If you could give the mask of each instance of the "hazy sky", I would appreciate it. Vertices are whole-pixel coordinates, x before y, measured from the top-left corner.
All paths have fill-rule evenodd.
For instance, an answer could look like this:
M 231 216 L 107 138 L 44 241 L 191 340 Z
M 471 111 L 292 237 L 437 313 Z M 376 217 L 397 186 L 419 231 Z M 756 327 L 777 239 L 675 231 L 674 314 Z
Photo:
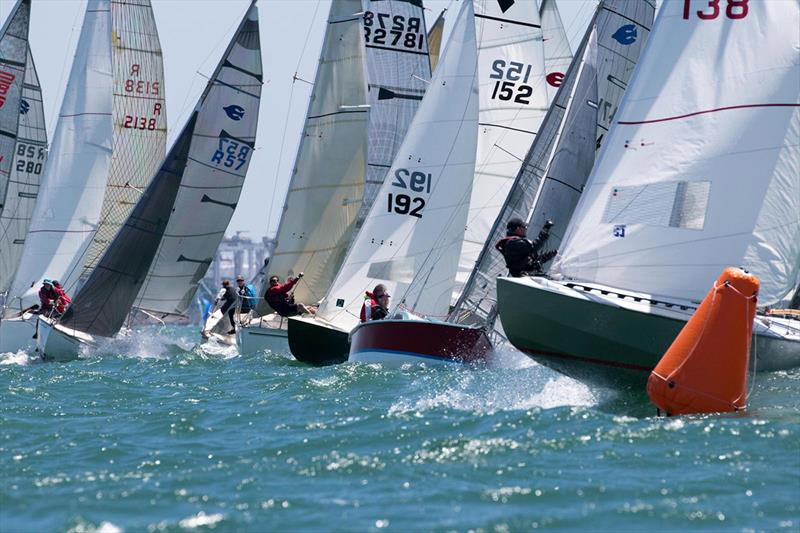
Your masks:
M 295 70 L 302 79 L 313 80 L 321 46 L 330 0 L 259 0 L 259 5 L 264 77 L 257 144 L 238 208 L 228 228 L 228 236 L 239 230 L 254 238 L 275 234 L 298 143 L 311 90 L 309 83 L 291 82 Z M 250 2 L 246 0 L 152 0 L 164 56 L 168 125 L 170 142 L 192 108 Z M 86 0 L 34 0 L 30 38 L 35 61 L 42 86 L 49 138 L 51 139 L 83 18 Z M 574 51 L 598 0 L 556 0 Z M 428 25 L 432 24 L 442 9 L 448 8 L 446 35 L 460 4 L 460 0 L 425 0 Z M 5 20 L 16 1 L 0 0 L 0 22 Z

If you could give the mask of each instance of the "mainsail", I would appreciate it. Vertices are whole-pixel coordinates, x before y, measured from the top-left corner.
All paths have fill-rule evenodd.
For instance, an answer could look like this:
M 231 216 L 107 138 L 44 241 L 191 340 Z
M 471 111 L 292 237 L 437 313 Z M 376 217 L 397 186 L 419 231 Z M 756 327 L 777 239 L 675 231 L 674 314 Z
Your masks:
M 305 272 L 304 280 L 294 289 L 297 302 L 314 303 L 324 296 L 344 257 L 361 203 L 366 170 L 368 109 L 363 57 L 361 18 L 361 0 L 335 0 L 331 5 L 321 54 L 304 126 L 276 238 L 277 243 L 269 263 L 269 273 L 283 277 Z M 263 301 L 258 310 L 262 315 L 270 312 Z
M 103 223 L 101 212 L 110 170 L 121 164 L 121 172 L 133 169 L 151 158 L 149 153 L 124 151 L 115 142 L 115 127 L 118 141 L 123 129 L 135 140 L 134 127 L 124 128 L 127 119 L 117 115 L 117 110 L 126 106 L 119 101 L 128 99 L 124 88 L 129 80 L 137 91 L 140 83 L 159 81 L 140 79 L 133 54 L 125 69 L 115 70 L 120 64 L 116 59 L 121 50 L 134 47 L 143 40 L 152 41 L 154 28 L 147 28 L 147 35 L 139 35 L 137 28 L 152 20 L 151 9 L 147 1 L 134 5 L 131 1 L 89 0 L 69 79 L 65 92 L 57 126 L 21 260 L 10 293 L 10 304 L 16 309 L 27 307 L 37 302 L 37 285 L 43 278 L 60 279 L 68 290 L 73 289 L 82 272 L 86 252 L 99 226 Z M 154 135 L 161 135 L 155 127 L 163 123 L 151 115 L 137 118 L 137 129 L 145 117 L 144 130 Z M 126 77 L 123 82 L 114 78 L 124 71 Z M 148 130 L 153 118 L 154 130 Z M 134 159 L 125 165 L 124 158 Z M 157 151 L 163 154 L 163 143 Z M 156 150 L 152 145 L 146 150 Z
M 88 275 L 138 200 L 142 190 L 146 188 L 164 157 L 166 150 L 167 122 L 162 54 L 155 19 L 149 0 L 112 0 L 111 11 L 112 72 L 114 97 L 113 104 L 113 156 L 110 163 L 105 194 L 98 224 L 88 251 L 84 257 L 83 271 L 76 270 L 77 276 Z
M 254 148 L 258 120 L 262 82 L 262 63 L 257 12 L 254 8 L 251 18 L 245 18 L 224 56 L 223 63 L 209 83 L 203 96 L 204 106 L 220 112 L 200 114 L 196 128 L 197 135 L 209 135 L 208 146 L 201 146 L 198 138 L 194 142 L 173 211 L 158 252 L 135 304 L 137 307 L 164 314 L 184 314 L 190 307 L 199 283 L 205 275 L 237 205 Z
M 392 163 L 425 92 L 431 71 L 425 27 L 425 21 L 422 0 L 363 0 L 364 12 L 362 19 L 364 35 L 366 77 L 368 84 L 368 97 L 369 109 L 366 177 L 361 206 L 356 218 L 355 233 L 361 227 Z
M 30 0 L 18 0 L 0 34 L 0 295 L 8 289 L 20 259 L 39 188 L 40 177 L 45 168 L 47 149 L 47 141 L 41 88 L 28 41 L 28 32 L 30 13 Z
M 474 16 L 471 2 L 464 2 L 449 41 L 426 94 L 370 212 L 330 290 L 316 315 L 340 329 L 349 330 L 356 324 L 365 289 L 370 291 L 376 283 L 384 283 L 399 302 L 419 313 L 429 316 L 443 316 L 448 310 L 458 262 L 474 172 L 478 124 L 478 70 Z
M 66 327 L 94 335 L 111 337 L 121 328 L 147 276 L 162 240 L 172 221 L 192 216 L 193 209 L 202 209 L 203 198 L 227 187 L 234 189 L 237 198 L 253 152 L 261 84 L 253 75 L 261 72 L 257 6 L 251 5 L 187 123 L 155 176 L 135 207 L 60 321 Z
M 800 265 L 800 82 L 800 4 L 796 2 L 728 2 L 710 10 L 706 2 L 665 2 L 659 15 L 657 27 L 619 113 L 566 236 L 560 259 L 552 268 L 566 276 L 660 296 L 700 300 L 724 266 L 742 266 L 760 278 L 759 304 L 770 305 L 787 297 L 796 287 Z
M 576 58 L 570 66 L 533 144 L 484 245 L 477 263 L 450 319 L 459 322 L 483 322 L 501 329 L 496 321 L 496 278 L 507 273 L 503 256 L 494 249 L 494 244 L 505 235 L 506 224 L 510 218 L 530 219 L 536 194 L 558 148 L 561 134 L 564 129 L 567 115 L 573 101 L 582 106 L 582 116 L 588 113 L 596 119 L 596 145 L 600 145 L 649 33 L 655 11 L 654 4 L 640 0 L 605 0 L 599 5 L 576 54 Z M 587 110 L 586 88 L 579 91 L 585 98 L 572 100 L 579 84 L 596 84 L 597 90 L 596 109 Z M 596 68 L 583 69 L 593 31 L 596 31 L 597 47 Z M 584 165 L 584 175 L 573 177 L 586 181 L 589 169 Z M 555 221 L 562 229 L 568 222 L 560 217 Z M 575 123 L 583 127 L 587 124 L 583 119 Z M 541 227 L 531 227 L 537 233 Z
M 541 25 L 536 2 L 498 2 L 494 0 L 474 0 L 476 31 L 479 49 L 480 87 L 480 113 L 475 175 L 459 269 L 459 281 L 462 285 L 471 272 L 496 217 L 503 205 L 508 192 L 535 137 L 548 107 Z

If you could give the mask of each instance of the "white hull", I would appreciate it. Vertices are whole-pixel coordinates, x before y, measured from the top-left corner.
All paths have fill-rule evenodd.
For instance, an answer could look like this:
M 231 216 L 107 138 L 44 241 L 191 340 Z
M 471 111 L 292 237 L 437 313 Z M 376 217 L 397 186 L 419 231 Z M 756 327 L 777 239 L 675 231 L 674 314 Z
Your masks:
M 243 355 L 268 351 L 278 353 L 288 353 L 289 349 L 288 341 L 287 320 L 273 314 L 253 321 L 247 326 L 237 327 L 236 342 L 239 353 Z
M 36 328 L 37 315 L 33 315 L 28 313 L 24 317 L 0 320 L 0 353 L 24 351 L 32 353 L 36 350 L 36 342 L 33 338 Z
M 39 322 L 39 330 L 37 340 L 37 351 L 43 359 L 60 362 L 72 361 L 78 358 L 84 347 L 95 343 L 91 335 L 75 330 L 68 329 L 58 324 L 54 324 L 52 320 L 40 317 Z

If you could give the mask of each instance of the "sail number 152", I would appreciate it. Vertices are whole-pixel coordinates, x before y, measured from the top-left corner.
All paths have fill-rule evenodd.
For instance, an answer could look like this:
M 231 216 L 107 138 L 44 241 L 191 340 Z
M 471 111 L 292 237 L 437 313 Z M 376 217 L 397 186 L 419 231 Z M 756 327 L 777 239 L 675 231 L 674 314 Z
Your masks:
M 396 170 L 394 179 L 391 185 L 395 188 L 407 190 L 414 193 L 424 193 L 429 194 L 431 190 L 432 177 L 430 173 L 425 173 L 418 171 L 411 172 L 406 169 L 401 168 Z M 422 211 L 425 206 L 425 199 L 421 197 L 403 193 L 388 193 L 388 212 L 392 212 L 403 215 L 408 215 L 420 218 L 422 217 Z

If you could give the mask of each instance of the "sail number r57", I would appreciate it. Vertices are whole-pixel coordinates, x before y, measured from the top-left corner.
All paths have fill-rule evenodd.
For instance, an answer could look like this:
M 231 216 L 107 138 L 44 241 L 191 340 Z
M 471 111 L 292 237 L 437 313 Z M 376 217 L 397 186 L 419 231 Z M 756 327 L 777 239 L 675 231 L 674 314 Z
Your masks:
M 407 169 L 401 168 L 395 171 L 394 179 L 391 185 L 396 188 L 410 191 L 416 193 L 423 193 L 427 194 L 431 193 L 432 174 L 418 171 L 411 172 Z M 420 196 L 413 196 L 410 194 L 401 193 L 403 194 L 388 193 L 388 212 L 392 212 L 403 215 L 408 215 L 420 218 L 422 217 L 422 211 L 425 206 L 425 199 Z

